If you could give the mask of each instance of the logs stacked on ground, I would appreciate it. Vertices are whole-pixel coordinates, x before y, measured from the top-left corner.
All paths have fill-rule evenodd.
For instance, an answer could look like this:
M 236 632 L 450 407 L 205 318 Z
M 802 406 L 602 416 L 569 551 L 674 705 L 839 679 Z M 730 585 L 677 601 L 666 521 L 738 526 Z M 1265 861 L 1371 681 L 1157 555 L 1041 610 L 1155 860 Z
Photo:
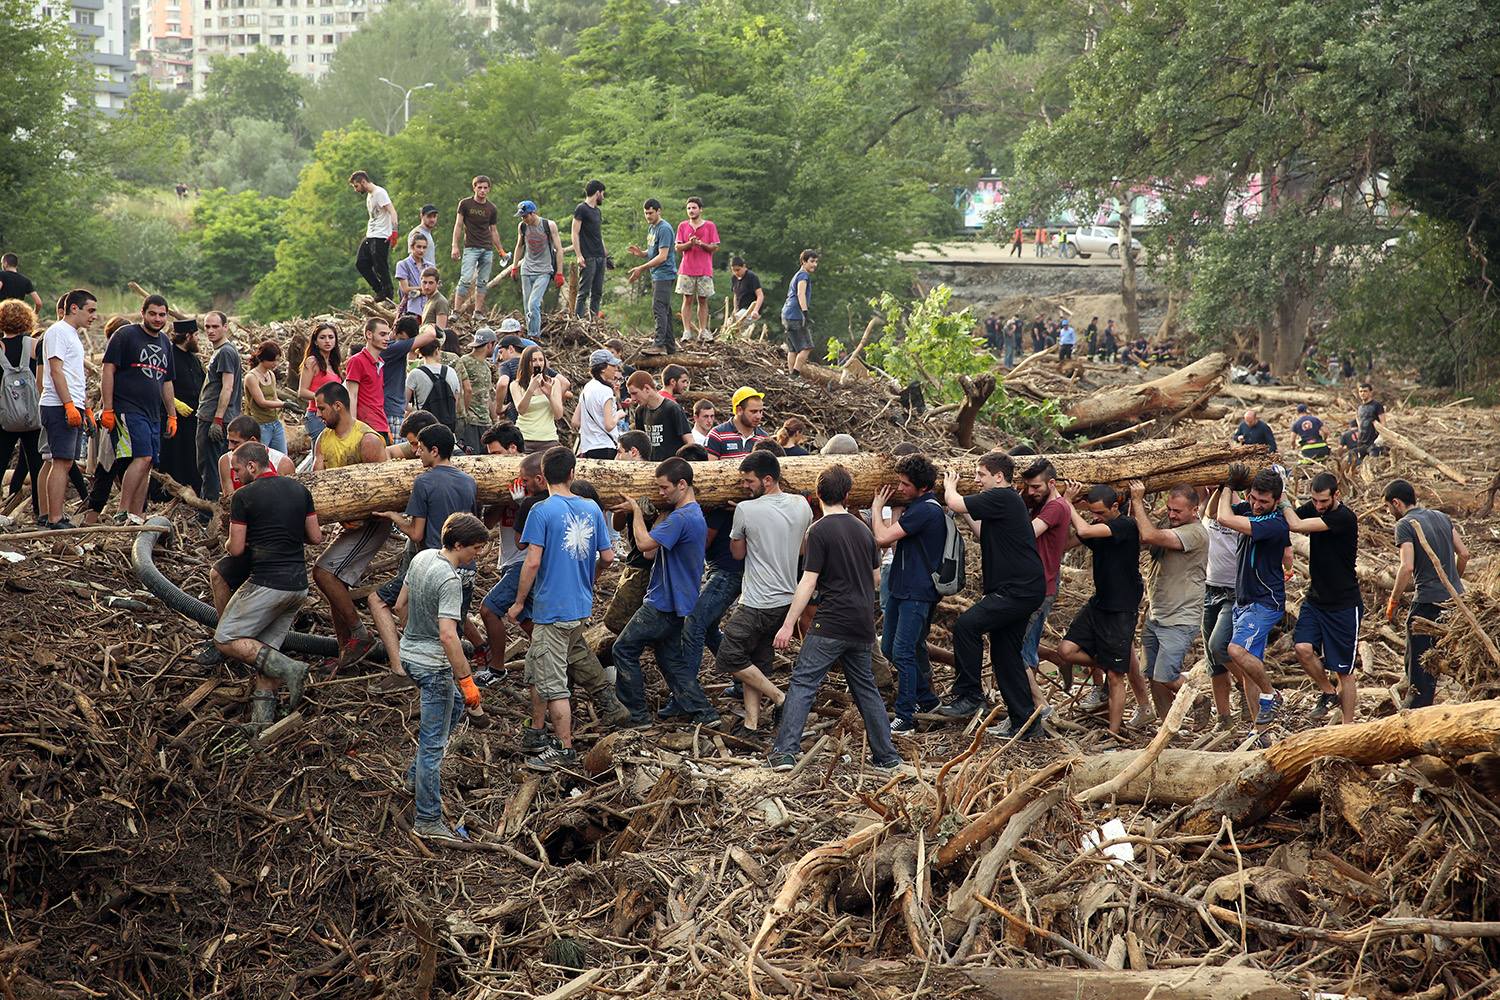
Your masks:
M 1201 486 L 1224 482 L 1229 462 L 1257 460 L 1263 448 L 1177 439 L 1147 442 L 1099 452 L 1049 456 L 1063 479 L 1121 485 L 1135 478 L 1145 480 L 1148 490 L 1162 490 L 1182 481 Z M 403 510 L 421 465 L 413 460 L 341 468 L 303 476 L 323 522 L 359 519 L 377 510 Z M 836 457 L 811 456 L 782 459 L 783 480 L 787 490 L 813 492 L 819 472 L 834 464 L 842 464 L 854 477 L 851 505 L 867 508 L 879 486 L 896 484 L 893 458 L 878 453 Z M 626 497 L 656 496 L 654 464 L 579 460 L 575 476 L 593 483 L 607 507 Z M 481 503 L 498 503 L 509 499 L 511 484 L 518 475 L 520 458 L 500 456 L 457 457 L 454 464 L 477 479 Z M 707 506 L 745 499 L 737 461 L 694 463 L 695 484 L 700 502 Z M 962 462 L 961 493 L 974 493 L 973 463 Z

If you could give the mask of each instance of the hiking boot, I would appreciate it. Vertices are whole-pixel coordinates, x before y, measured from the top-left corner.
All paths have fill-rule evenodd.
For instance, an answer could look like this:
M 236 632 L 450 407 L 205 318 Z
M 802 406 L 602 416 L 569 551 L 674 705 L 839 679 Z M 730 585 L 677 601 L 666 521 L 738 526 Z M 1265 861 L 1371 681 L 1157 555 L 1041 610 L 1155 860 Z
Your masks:
M 1093 712 L 1108 708 L 1108 694 L 1102 687 L 1096 686 L 1079 700 L 1078 707 L 1084 711 Z
M 767 760 L 767 767 L 775 772 L 789 772 L 794 769 L 797 763 L 797 758 L 794 754 L 780 753 L 771 753 Z
M 493 688 L 504 682 L 508 677 L 508 671 L 504 670 L 496 672 L 485 667 L 472 673 L 473 680 L 478 687 L 485 689 Z
M 555 746 L 560 747 L 560 743 L 544 729 L 536 729 L 528 726 L 523 729 L 520 744 L 520 750 L 523 756 L 532 756 L 540 753 Z
M 577 768 L 579 761 L 578 754 L 571 748 L 565 748 L 558 744 L 549 747 L 540 753 L 525 760 L 525 764 L 528 769 L 540 772 L 550 772 L 556 770 L 573 770 Z
M 281 681 L 286 687 L 289 700 L 289 709 L 294 710 L 298 708 L 302 700 L 308 669 L 307 665 L 286 656 L 268 646 L 263 646 L 255 661 L 256 668 L 262 675 Z
M 342 646 L 338 662 L 339 667 L 348 667 L 358 663 L 372 650 L 375 644 L 375 638 L 366 628 L 360 627 Z
M 418 821 L 413 824 L 413 833 L 418 837 L 424 840 L 435 840 L 464 841 L 468 839 L 459 836 L 444 823 L 440 820 Z
M 1316 705 L 1309 714 L 1312 719 L 1323 719 L 1331 709 L 1339 707 L 1339 699 L 1337 693 L 1320 693 Z
M 641 354 L 653 356 L 663 356 L 668 353 L 666 349 L 657 345 L 653 344 L 641 349 Z
M 630 712 L 619 700 L 614 690 L 609 687 L 605 687 L 592 696 L 593 705 L 601 725 L 613 729 L 623 726 L 630 718 Z
M 765 744 L 767 734 L 761 730 L 748 728 L 741 719 L 728 731 L 727 735 L 742 741 L 754 744 Z
M 951 719 L 957 719 L 968 718 L 985 707 L 984 702 L 977 698 L 966 697 L 954 699 L 935 708 L 935 714 Z
M 210 637 L 201 647 L 195 658 L 197 664 L 204 667 L 216 667 L 224 664 L 224 657 Z

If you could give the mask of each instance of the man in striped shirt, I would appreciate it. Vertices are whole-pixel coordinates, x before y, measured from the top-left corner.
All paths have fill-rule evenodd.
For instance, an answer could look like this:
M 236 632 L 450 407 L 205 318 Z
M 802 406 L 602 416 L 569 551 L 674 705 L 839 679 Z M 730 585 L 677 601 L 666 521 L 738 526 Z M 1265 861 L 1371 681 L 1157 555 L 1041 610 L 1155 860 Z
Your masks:
M 740 387 L 732 396 L 733 419 L 715 427 L 709 433 L 705 447 L 713 459 L 720 460 L 732 458 L 737 459 L 751 451 L 757 439 L 770 436 L 761 426 L 764 415 L 763 393 L 750 387 Z

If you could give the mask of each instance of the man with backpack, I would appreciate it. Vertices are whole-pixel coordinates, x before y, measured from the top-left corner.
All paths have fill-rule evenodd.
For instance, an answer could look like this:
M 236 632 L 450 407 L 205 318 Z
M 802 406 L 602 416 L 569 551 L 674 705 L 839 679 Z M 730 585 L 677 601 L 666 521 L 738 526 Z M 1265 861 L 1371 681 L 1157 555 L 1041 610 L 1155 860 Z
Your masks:
M 915 732 L 915 713 L 934 710 L 940 703 L 931 686 L 931 668 L 926 649 L 932 613 L 940 597 L 936 584 L 949 538 L 958 539 L 951 516 L 933 492 L 937 477 L 937 469 L 924 454 L 902 455 L 896 463 L 898 505 L 904 501 L 904 512 L 894 521 L 887 513 L 893 490 L 882 486 L 872 502 L 872 529 L 878 546 L 894 546 L 881 645 L 882 653 L 896 668 L 898 685 L 892 733 Z
M 542 303 L 549 279 L 559 288 L 565 283 L 561 265 L 562 246 L 556 222 L 540 217 L 535 201 L 523 200 L 517 206 L 515 215 L 519 220 L 515 244 L 518 260 L 512 267 L 512 276 L 520 278 L 528 335 L 533 341 L 540 337 Z
M 440 362 L 439 341 L 434 339 L 418 348 L 423 362 L 407 374 L 407 395 L 413 409 L 425 410 L 456 435 L 458 420 L 458 401 L 461 391 L 461 384 L 456 370 Z

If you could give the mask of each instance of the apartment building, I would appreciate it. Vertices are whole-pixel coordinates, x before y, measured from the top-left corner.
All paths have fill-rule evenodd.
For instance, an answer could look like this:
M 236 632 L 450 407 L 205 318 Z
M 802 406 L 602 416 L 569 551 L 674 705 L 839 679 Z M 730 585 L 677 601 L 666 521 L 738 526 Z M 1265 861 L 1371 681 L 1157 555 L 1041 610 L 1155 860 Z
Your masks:
M 355 31 L 366 17 L 381 7 L 385 0 L 181 0 L 194 6 L 193 66 L 194 92 L 200 94 L 213 57 L 243 55 L 262 45 L 286 55 L 293 73 L 314 81 L 327 71 L 335 49 Z
M 138 75 L 150 80 L 153 86 L 163 90 L 190 89 L 193 82 L 193 0 L 139 0 L 139 39 L 135 54 Z
M 118 113 L 123 107 L 132 87 L 135 65 L 132 54 L 130 16 L 131 10 L 128 0 L 43 0 L 35 8 L 42 16 L 64 18 L 83 42 L 84 54 L 93 71 L 93 93 L 96 106 L 107 114 Z

